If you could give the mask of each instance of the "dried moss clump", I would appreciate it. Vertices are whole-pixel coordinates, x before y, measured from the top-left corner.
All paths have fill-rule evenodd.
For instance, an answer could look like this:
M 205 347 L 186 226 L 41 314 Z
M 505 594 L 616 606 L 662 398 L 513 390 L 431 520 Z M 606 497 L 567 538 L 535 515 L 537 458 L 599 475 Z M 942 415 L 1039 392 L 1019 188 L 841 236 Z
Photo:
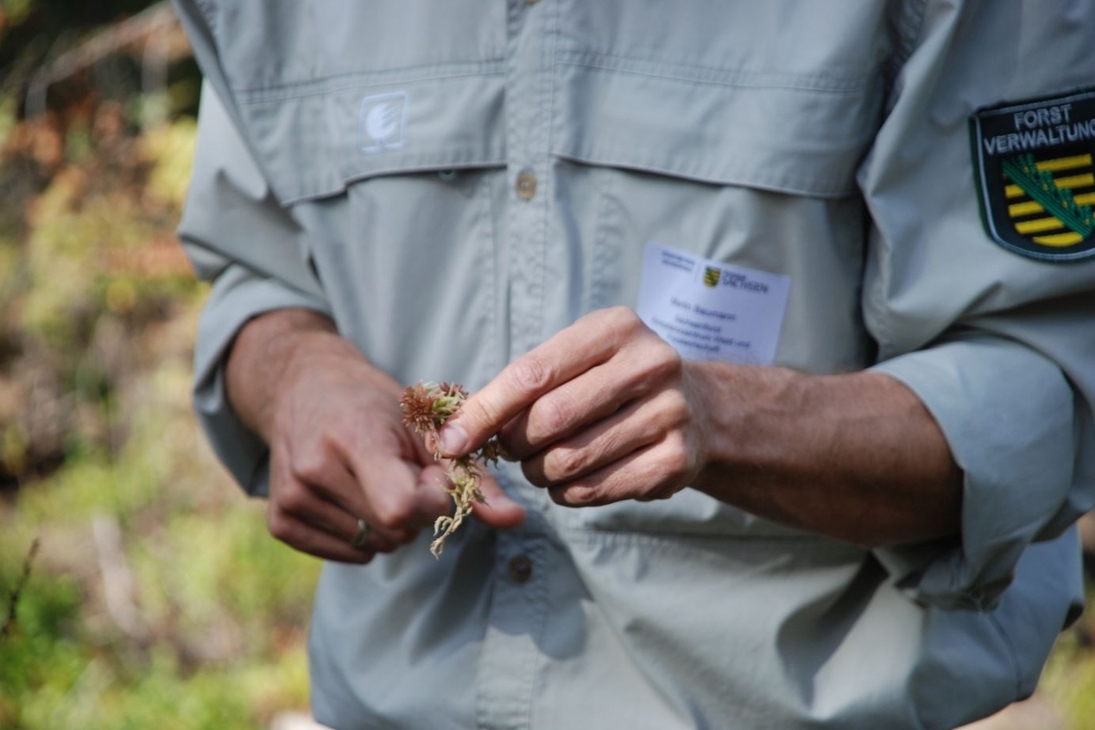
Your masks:
M 450 461 L 446 464 L 446 473 L 451 484 L 446 490 L 455 503 L 454 515 L 438 517 L 434 524 L 435 539 L 430 546 L 431 553 L 437 558 L 441 555 L 446 540 L 471 512 L 473 503 L 486 501 L 480 489 L 481 472 L 487 462 L 496 463 L 500 453 L 500 445 L 495 437 L 477 451 Z M 434 451 L 434 459 L 441 462 L 443 457 L 438 449 L 439 441 L 437 433 L 447 420 L 457 411 L 468 395 L 460 384 L 446 383 L 436 384 L 420 382 L 405 389 L 400 402 L 404 424 L 425 438 Z

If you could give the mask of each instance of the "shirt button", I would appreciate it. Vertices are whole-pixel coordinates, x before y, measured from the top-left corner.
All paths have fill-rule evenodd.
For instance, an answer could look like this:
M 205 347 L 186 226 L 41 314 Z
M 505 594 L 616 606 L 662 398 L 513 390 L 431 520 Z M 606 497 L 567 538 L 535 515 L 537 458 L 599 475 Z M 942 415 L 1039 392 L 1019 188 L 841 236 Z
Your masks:
M 535 195 L 537 187 L 537 178 L 530 169 L 526 168 L 518 174 L 516 182 L 516 192 L 519 198 L 527 201 L 532 199 Z
M 508 562 L 507 571 L 510 579 L 516 583 L 525 583 L 532 577 L 532 565 L 531 561 L 528 557 L 521 555 L 513 558 Z

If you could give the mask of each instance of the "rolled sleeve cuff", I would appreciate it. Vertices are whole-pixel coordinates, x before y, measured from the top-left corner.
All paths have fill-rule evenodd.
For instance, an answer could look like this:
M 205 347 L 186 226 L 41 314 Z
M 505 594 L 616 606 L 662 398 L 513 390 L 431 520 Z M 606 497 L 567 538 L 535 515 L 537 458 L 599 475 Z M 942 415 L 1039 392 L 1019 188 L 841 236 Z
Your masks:
M 919 602 L 946 607 L 991 608 L 1011 582 L 1024 550 L 1063 507 L 1073 480 L 1074 448 L 1074 406 L 1072 389 L 1058 367 L 1043 356 L 1016 343 L 987 337 L 947 342 L 929 349 L 896 357 L 872 368 L 898 379 L 916 393 L 936 419 L 964 476 L 961 534 L 957 539 L 876 549 L 875 554 L 901 588 Z
M 307 308 L 331 316 L 324 301 L 287 286 L 274 279 L 259 277 L 241 265 L 234 264 L 226 268 L 217 279 L 200 319 L 194 365 L 194 404 L 198 419 L 217 456 L 247 493 L 254 496 L 266 496 L 268 492 L 267 473 L 268 451 L 266 444 L 244 425 L 229 405 L 225 385 L 224 365 L 226 356 L 236 335 L 246 322 L 259 315 L 276 309 Z

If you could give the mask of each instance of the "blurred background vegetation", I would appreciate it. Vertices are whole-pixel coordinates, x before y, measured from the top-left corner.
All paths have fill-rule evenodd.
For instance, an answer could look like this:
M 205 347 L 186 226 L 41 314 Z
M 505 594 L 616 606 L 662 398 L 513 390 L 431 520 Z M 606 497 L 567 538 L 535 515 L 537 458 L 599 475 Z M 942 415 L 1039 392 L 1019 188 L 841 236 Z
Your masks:
M 208 452 L 190 413 L 188 380 L 196 316 L 207 288 L 195 281 L 174 235 L 188 181 L 200 79 L 170 5 L 143 1 L 0 0 L 0 697 L 0 730 L 264 728 L 282 711 L 307 708 L 305 634 L 318 564 L 267 537 L 263 505 L 246 501 Z
M 139 0 L 0 0 L 0 730 L 265 729 L 281 712 L 307 708 L 305 634 L 318 564 L 267 537 L 262 505 L 247 501 L 212 458 L 189 412 L 189 370 L 197 314 L 207 288 L 195 281 L 173 234 L 183 204 L 194 140 L 199 77 L 170 5 Z M 1095 729 L 1095 621 L 1088 615 L 1061 640 L 1039 691 L 1050 705 L 1054 728 Z

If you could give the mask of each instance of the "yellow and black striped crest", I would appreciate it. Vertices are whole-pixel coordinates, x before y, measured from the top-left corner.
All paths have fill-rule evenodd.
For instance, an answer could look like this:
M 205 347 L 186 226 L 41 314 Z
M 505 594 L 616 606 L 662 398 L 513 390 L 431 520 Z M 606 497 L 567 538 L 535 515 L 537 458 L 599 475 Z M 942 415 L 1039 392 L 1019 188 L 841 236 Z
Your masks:
M 708 287 L 712 288 L 718 285 L 721 275 L 721 270 L 716 267 L 705 267 L 703 275 L 703 283 Z
M 982 216 L 988 235 L 1009 250 L 1033 258 L 1051 261 L 1075 261 L 1095 255 L 1095 89 L 1057 97 L 1003 105 L 980 110 L 971 117 L 971 135 Z

